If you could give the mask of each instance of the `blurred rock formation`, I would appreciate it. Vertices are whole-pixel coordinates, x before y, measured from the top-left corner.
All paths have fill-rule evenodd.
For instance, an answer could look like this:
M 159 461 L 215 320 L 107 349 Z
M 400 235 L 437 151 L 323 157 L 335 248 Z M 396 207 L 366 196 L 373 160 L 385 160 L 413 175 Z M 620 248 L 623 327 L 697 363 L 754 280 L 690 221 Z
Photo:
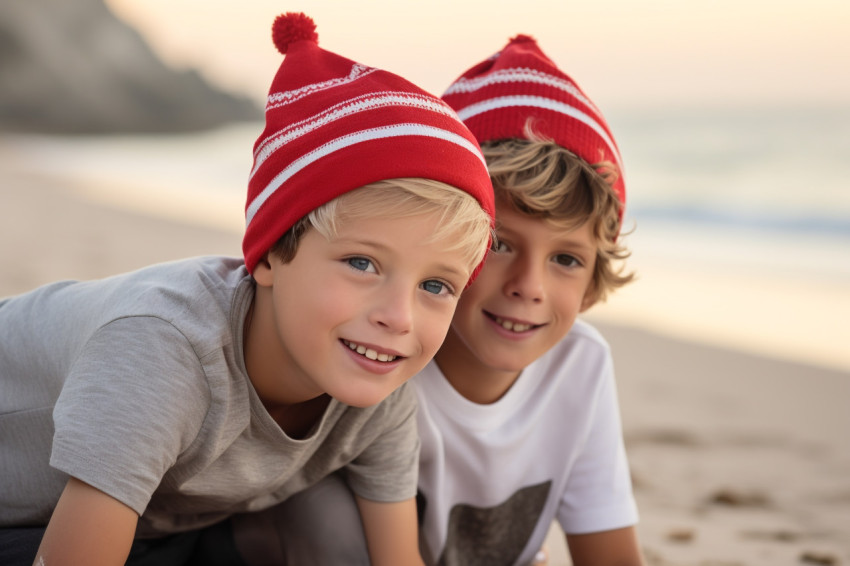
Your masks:
M 114 16 L 102 0 L 1 0 L 0 5 L 0 130 L 56 133 L 175 132 L 205 129 L 229 122 L 260 119 L 262 111 L 249 99 L 225 93 L 211 86 L 195 71 L 177 71 L 164 65 L 135 30 Z

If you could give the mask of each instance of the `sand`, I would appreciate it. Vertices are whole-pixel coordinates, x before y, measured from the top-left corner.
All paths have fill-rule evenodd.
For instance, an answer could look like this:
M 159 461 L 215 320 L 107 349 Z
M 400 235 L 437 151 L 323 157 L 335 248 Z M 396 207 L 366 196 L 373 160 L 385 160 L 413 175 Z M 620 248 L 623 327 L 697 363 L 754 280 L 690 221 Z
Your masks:
M 641 517 L 639 533 L 649 565 L 708 566 L 772 566 L 784 564 L 850 564 L 850 375 L 847 371 L 802 364 L 668 337 L 633 316 L 622 316 L 629 326 L 618 324 L 614 301 L 601 316 L 590 316 L 612 343 L 617 369 L 625 433 Z M 102 277 L 157 262 L 204 254 L 240 254 L 240 235 L 236 229 L 224 230 L 133 212 L 92 200 L 81 183 L 16 167 L 14 160 L 0 150 L 0 296 L 15 294 L 56 279 Z M 568 564 L 559 535 L 549 538 L 553 566 Z

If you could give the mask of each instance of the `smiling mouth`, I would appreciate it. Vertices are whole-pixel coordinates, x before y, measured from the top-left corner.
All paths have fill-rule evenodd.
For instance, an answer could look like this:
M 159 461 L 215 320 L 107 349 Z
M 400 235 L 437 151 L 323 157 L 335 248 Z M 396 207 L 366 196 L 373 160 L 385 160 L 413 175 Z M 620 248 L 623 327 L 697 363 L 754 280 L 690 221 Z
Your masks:
M 531 329 L 539 327 L 543 325 L 538 325 L 515 322 L 510 320 L 499 317 L 485 311 L 486 315 L 497 324 L 508 331 L 519 333 L 527 331 Z
M 353 351 L 373 361 L 386 362 L 391 362 L 399 358 L 400 356 L 391 355 L 377 352 L 376 350 L 360 345 L 350 341 L 343 339 L 342 342 Z

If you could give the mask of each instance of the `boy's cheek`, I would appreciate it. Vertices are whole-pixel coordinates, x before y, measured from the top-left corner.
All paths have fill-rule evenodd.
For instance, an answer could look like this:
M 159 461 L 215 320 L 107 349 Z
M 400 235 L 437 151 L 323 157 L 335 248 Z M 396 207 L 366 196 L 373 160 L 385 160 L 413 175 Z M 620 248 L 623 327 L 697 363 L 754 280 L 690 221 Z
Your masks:
M 432 320 L 430 324 L 433 331 L 429 333 L 429 337 L 425 346 L 426 354 L 429 358 L 433 357 L 444 341 L 456 310 L 457 303 L 454 304 L 449 313 L 441 316 L 436 320 Z

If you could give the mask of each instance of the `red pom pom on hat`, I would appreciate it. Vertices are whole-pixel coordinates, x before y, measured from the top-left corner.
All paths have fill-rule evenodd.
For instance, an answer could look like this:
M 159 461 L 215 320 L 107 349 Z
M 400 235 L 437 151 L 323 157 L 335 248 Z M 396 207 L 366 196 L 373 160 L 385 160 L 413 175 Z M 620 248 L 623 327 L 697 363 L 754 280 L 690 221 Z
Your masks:
M 534 37 L 529 35 L 523 34 L 519 34 L 509 39 L 509 43 L 527 43 L 525 42 L 537 43 Z
M 512 38 L 501 51 L 470 68 L 451 84 L 442 97 L 458 114 L 480 143 L 495 140 L 513 138 L 528 139 L 526 127 L 530 122 L 535 134 L 552 140 L 592 165 L 604 161 L 614 163 L 618 176 L 612 185 L 621 203 L 625 207 L 626 197 L 622 158 L 612 133 L 601 112 L 573 79 L 561 70 L 539 47 L 535 39 L 529 35 L 519 34 Z M 620 217 L 622 221 L 623 210 L 621 206 Z
M 316 24 L 311 18 L 303 13 L 288 12 L 280 15 L 275 18 L 272 27 L 272 38 L 276 47 L 281 54 L 286 54 L 291 44 L 298 41 L 309 41 L 318 44 L 318 35 L 316 31 Z
M 249 272 L 282 235 L 307 214 L 344 193 L 381 180 L 415 177 L 438 180 L 472 195 L 492 218 L 494 214 L 493 189 L 482 153 L 473 135 L 446 103 L 399 76 L 354 61 L 319 47 L 315 22 L 301 12 L 279 15 L 272 26 L 272 40 L 284 57 L 270 87 L 265 110 L 266 126 L 254 145 L 254 163 L 248 182 L 243 250 Z

